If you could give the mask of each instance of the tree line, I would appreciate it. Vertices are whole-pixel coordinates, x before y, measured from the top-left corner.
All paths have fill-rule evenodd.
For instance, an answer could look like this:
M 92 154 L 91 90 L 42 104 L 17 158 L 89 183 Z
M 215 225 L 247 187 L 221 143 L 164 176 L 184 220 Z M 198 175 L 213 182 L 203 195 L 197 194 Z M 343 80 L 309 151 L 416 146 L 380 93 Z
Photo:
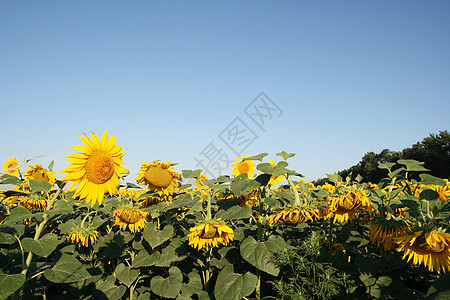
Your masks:
M 378 168 L 379 163 L 383 163 L 396 162 L 400 159 L 413 159 L 424 163 L 423 166 L 428 169 L 431 175 L 442 178 L 450 178 L 450 133 L 446 130 L 439 132 L 439 134 L 432 134 L 408 148 L 406 148 L 401 151 L 392 151 L 388 149 L 383 149 L 380 153 L 370 152 L 366 153 L 358 164 L 344 170 L 337 172 L 343 179 L 350 175 L 354 178 L 359 174 L 363 177 L 362 182 L 370 182 L 377 183 L 386 176 L 386 170 Z M 316 186 L 328 182 L 328 178 L 322 178 L 313 182 Z

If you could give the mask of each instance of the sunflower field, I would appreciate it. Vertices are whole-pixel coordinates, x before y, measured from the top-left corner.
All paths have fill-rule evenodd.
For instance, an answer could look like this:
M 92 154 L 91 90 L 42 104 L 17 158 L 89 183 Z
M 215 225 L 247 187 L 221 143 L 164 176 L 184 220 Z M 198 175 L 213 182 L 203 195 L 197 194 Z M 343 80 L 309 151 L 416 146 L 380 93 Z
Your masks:
M 265 161 L 266 153 L 250 156 L 241 155 L 232 166 L 232 175 L 207 179 L 202 170 L 178 170 L 178 164 L 156 160 L 143 161 L 138 176 L 130 180 L 122 159 L 124 155 L 114 136 L 105 131 L 100 138 L 95 134 L 79 136 L 83 144 L 72 146 L 75 152 L 66 156 L 69 166 L 62 170 L 59 179 L 51 163 L 47 168 L 38 163 L 22 170 L 24 163 L 11 156 L 4 164 L 0 184 L 9 189 L 0 191 L 0 299 L 164 299 L 207 299 L 228 300 L 251 299 L 450 299 L 450 235 L 447 231 L 450 219 L 450 184 L 448 180 L 432 176 L 420 161 L 401 160 L 378 165 L 386 171 L 386 177 L 378 183 L 366 183 L 357 173 L 342 179 L 338 174 L 328 175 L 328 183 L 318 186 L 304 181 L 301 174 L 289 168 L 289 158 L 295 155 L 284 151 L 277 153 L 278 161 Z

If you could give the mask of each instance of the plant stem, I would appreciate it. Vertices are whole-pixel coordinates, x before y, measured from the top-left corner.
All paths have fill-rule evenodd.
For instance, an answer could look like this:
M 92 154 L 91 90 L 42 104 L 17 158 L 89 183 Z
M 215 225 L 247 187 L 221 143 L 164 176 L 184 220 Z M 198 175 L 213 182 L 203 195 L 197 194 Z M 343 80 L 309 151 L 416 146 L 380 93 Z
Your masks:
M 330 218 L 329 227 L 328 243 L 329 247 L 329 254 L 332 255 L 333 245 L 333 236 L 332 238 L 333 232 L 333 218 Z
M 295 199 L 295 206 L 300 206 L 301 204 L 300 196 L 299 195 L 296 187 L 292 181 L 289 177 L 288 174 L 285 174 L 285 177 L 289 183 L 291 188 L 293 191 Z

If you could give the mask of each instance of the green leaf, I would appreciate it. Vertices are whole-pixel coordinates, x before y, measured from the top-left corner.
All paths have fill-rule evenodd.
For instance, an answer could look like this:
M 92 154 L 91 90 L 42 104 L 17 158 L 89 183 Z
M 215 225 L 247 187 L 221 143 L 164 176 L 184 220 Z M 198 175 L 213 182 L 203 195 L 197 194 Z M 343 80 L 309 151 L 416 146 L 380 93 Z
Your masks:
M 6 225 L 8 223 L 21 222 L 25 219 L 33 217 L 33 214 L 29 212 L 26 208 L 18 206 L 11 210 L 10 214 L 6 219 L 5 217 L 5 221 Z
M 160 253 L 156 252 L 152 254 L 150 254 L 147 250 L 143 249 L 144 250 L 139 251 L 137 255 L 134 257 L 133 262 L 131 266 L 131 268 L 133 268 L 148 267 L 156 264 L 158 261 L 160 257 Z
M 429 171 L 429 169 L 427 169 L 422 166 L 425 163 L 410 159 L 406 159 L 404 160 L 398 160 L 397 163 L 402 164 L 406 166 L 406 171 Z
M 135 269 L 131 269 L 131 268 L 126 266 L 122 263 L 121 263 L 116 267 L 115 272 L 117 279 L 128 287 L 130 287 L 133 282 L 138 278 L 140 271 Z
M 271 251 L 269 251 L 269 247 L 273 247 L 273 243 L 268 241 L 264 242 L 258 242 L 252 237 L 248 237 L 240 244 L 240 252 L 242 257 L 248 262 L 257 268 L 273 276 L 277 276 L 280 270 L 275 264 L 272 256 Z
M 36 255 L 43 257 L 49 256 L 57 247 L 59 243 L 58 236 L 52 233 L 47 233 L 39 239 L 35 240 L 31 238 L 24 238 L 22 241 L 22 245 L 25 250 L 31 252 Z
M 25 282 L 26 276 L 25 274 L 4 274 L 4 273 L 0 271 L 0 299 L 5 299 L 16 291 L 21 287 L 22 287 Z
M 58 214 L 61 215 L 65 214 L 69 214 L 73 212 L 73 206 L 71 205 L 67 202 L 61 199 L 59 199 L 55 201 L 54 207 L 50 210 L 46 212 L 49 216 L 53 216 Z
M 203 289 L 203 286 L 201 278 L 198 272 L 199 271 L 193 270 L 188 275 L 189 279 L 189 283 L 187 284 L 183 284 L 181 291 L 184 297 L 190 297 L 186 299 L 192 299 L 192 295 L 196 294 Z
M 369 287 L 375 284 L 376 280 L 376 278 L 369 274 L 363 273 L 361 273 L 359 277 L 359 279 L 363 282 L 366 287 Z
M 426 190 L 422 190 L 419 197 L 420 200 L 425 200 L 432 201 L 437 199 L 440 197 L 439 193 L 431 189 L 424 189 Z
M 183 178 L 199 178 L 201 173 L 204 171 L 200 169 L 198 169 L 193 171 L 191 170 L 182 170 L 182 174 Z
M 329 180 L 335 184 L 336 185 L 340 182 L 342 181 L 342 177 L 339 174 L 335 173 L 333 174 L 326 174 Z
M 377 279 L 376 284 L 380 286 L 385 287 L 389 286 L 392 282 L 393 281 L 390 277 L 386 276 L 381 276 Z
M 174 231 L 172 226 L 171 225 L 167 225 L 162 229 L 164 230 L 157 230 L 155 226 L 147 226 L 144 231 L 143 234 L 144 239 L 149 243 L 152 248 L 155 248 L 162 244 L 173 236 Z
M 258 278 L 255 274 L 248 272 L 244 274 L 240 274 L 234 273 L 233 266 L 229 265 L 222 269 L 217 278 L 214 291 L 214 295 L 217 300 L 240 300 L 249 295 L 254 291 Z
M 52 160 L 48 166 L 47 168 L 49 171 L 53 171 L 52 170 L 54 166 L 54 160 Z
M 274 168 L 272 166 L 270 163 L 261 163 L 256 166 L 256 169 L 267 174 L 271 174 L 272 173 Z
M 29 179 L 29 183 L 30 187 L 33 192 L 40 192 L 42 191 L 47 192 L 52 188 L 52 184 L 46 181 L 42 180 L 33 179 Z
M 231 189 L 234 195 L 238 197 L 248 192 L 259 187 L 260 185 L 258 182 L 251 180 L 247 178 L 248 174 L 244 173 L 236 177 L 234 181 L 231 184 Z
M 396 164 L 394 163 L 379 163 L 378 168 L 382 169 L 386 169 L 389 170 Z
M 282 157 L 285 161 L 289 158 L 295 156 L 295 153 L 287 153 L 287 152 L 283 150 L 282 152 L 278 153 L 276 153 L 276 155 Z
M 0 177 L 0 184 L 5 184 L 17 185 L 18 181 L 19 181 L 17 177 L 7 174 L 1 174 Z
M 166 279 L 160 276 L 156 276 L 152 278 L 150 283 L 151 289 L 156 295 L 163 297 L 170 298 L 174 298 L 180 293 L 182 285 L 183 277 L 182 272 L 176 267 L 171 267 L 169 270 L 169 275 Z
M 431 185 L 446 186 L 446 182 L 442 179 L 431 175 L 429 174 L 419 174 L 419 176 L 421 179 L 420 185 L 421 184 Z
M 122 298 L 125 293 L 127 289 L 124 285 L 117 286 L 115 283 L 115 279 L 114 276 L 110 276 L 105 280 L 100 280 L 95 283 L 95 286 L 96 290 L 94 291 L 95 297 L 96 295 L 95 299 L 99 299 L 116 300 L 122 299 Z M 101 293 L 98 292 L 101 291 Z
M 59 283 L 68 283 L 80 281 L 85 280 L 91 277 L 89 273 L 82 264 L 82 263 L 72 256 L 64 253 L 56 263 L 54 267 L 50 269 L 46 269 L 44 273 L 45 278 L 52 282 Z
M 232 206 L 232 207 L 226 210 L 222 210 L 218 211 L 215 215 L 215 218 L 220 218 L 224 220 L 228 220 L 245 219 L 250 218 L 252 214 L 252 210 L 250 206 L 245 205 L 242 207 L 236 206 Z
M 266 155 L 267 157 L 268 153 L 260 153 L 260 154 L 248 157 L 243 159 L 243 161 L 252 160 L 258 160 L 262 162 L 262 160 Z
M 13 235 L 4 232 L 0 232 L 0 244 L 12 244 L 16 242 L 16 240 Z

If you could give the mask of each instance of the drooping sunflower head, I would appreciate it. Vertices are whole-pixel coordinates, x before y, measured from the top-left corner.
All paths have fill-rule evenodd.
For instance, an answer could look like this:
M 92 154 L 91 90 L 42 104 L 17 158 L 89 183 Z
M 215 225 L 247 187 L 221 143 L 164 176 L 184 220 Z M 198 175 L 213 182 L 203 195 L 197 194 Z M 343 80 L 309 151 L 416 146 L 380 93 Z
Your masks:
M 91 139 L 85 134 L 79 137 L 85 145 L 76 145 L 71 147 L 81 152 L 72 154 L 66 156 L 68 162 L 73 163 L 60 172 L 69 174 L 62 178 L 63 181 L 73 181 L 69 188 L 75 187 L 73 197 L 78 197 L 86 202 L 91 202 L 91 207 L 96 203 L 101 204 L 106 193 L 115 194 L 120 184 L 119 177 L 122 178 L 121 173 L 128 173 L 129 171 L 122 167 L 123 162 L 122 157 L 126 154 L 122 154 L 122 149 L 120 145 L 115 145 L 116 139 L 114 135 L 108 138 L 106 129 L 100 140 L 95 133 L 91 132 Z
M 403 259 L 407 258 L 408 263 L 412 258 L 414 266 L 423 264 L 431 272 L 435 271 L 444 273 L 450 270 L 450 235 L 440 228 L 436 228 L 432 230 L 425 229 L 414 232 L 408 233 L 396 239 L 396 241 L 399 245 L 398 250 L 399 252 L 404 251 Z
M 149 190 L 154 190 L 161 194 L 163 193 L 167 195 L 171 194 L 178 187 L 178 183 L 176 180 L 181 180 L 181 175 L 173 170 L 170 166 L 171 165 L 169 160 L 167 164 L 160 161 L 153 161 L 153 163 L 149 163 L 142 161 L 142 165 L 138 175 L 135 179 L 137 183 L 142 184 L 147 186 Z
M 123 206 L 111 212 L 115 218 L 115 222 L 114 226 L 116 225 L 120 226 L 123 231 L 128 227 L 133 233 L 141 229 L 145 228 L 147 221 L 148 212 L 145 212 L 138 208 L 131 207 Z
M 364 191 L 352 188 L 332 199 L 328 207 L 328 211 L 327 218 L 331 218 L 334 214 L 334 222 L 344 223 L 345 222 L 353 219 L 358 210 L 365 210 L 371 212 L 373 208 L 373 204 Z
M 250 160 L 243 160 L 251 156 L 247 155 L 241 155 L 240 157 L 236 157 L 237 162 L 233 163 L 231 166 L 235 168 L 232 171 L 233 175 L 236 176 L 245 173 L 247 174 L 249 179 L 252 179 L 255 173 L 255 165 L 254 161 Z
M 234 236 L 233 230 L 231 228 L 221 221 L 211 219 L 213 220 L 203 221 L 203 222 L 189 230 L 190 232 L 187 237 L 189 241 L 189 245 L 199 250 L 204 247 L 207 249 L 210 247 L 217 247 L 221 244 L 228 245 L 229 242 L 233 240 Z
M 261 193 L 260 189 L 254 189 L 249 192 L 241 196 L 241 200 L 239 204 L 237 204 L 241 207 L 245 206 L 246 205 L 252 207 L 257 203 L 258 199 L 258 198 Z
M 151 196 L 144 196 L 143 198 L 139 199 L 139 206 L 142 208 L 148 207 L 152 205 L 166 200 L 166 196 L 163 194 L 164 195 L 160 195 L 156 193 Z
M 322 208 L 318 206 L 306 206 L 304 207 L 297 207 L 287 208 L 277 213 L 270 215 L 267 220 L 267 224 L 271 226 L 286 224 L 287 225 L 295 225 L 303 223 L 310 221 L 318 220 L 320 217 Z
M 47 209 L 48 199 L 44 195 L 34 194 L 30 194 L 26 196 L 19 196 L 20 203 L 19 205 L 27 209 L 31 212 L 39 211 L 43 211 Z
M 379 249 L 381 245 L 386 250 L 391 250 L 395 243 L 395 239 L 406 234 L 410 227 L 405 219 L 399 218 L 395 218 L 387 219 L 383 217 L 375 217 L 375 219 L 373 220 L 369 230 L 369 239 L 373 245 L 376 245 Z
M 19 168 L 20 164 L 16 157 L 8 157 L 4 163 L 3 166 L 3 170 L 6 174 L 14 176 L 18 176 L 19 174 L 20 169 Z
M 29 165 L 29 166 L 30 167 L 25 170 L 24 177 L 32 179 L 43 180 L 48 182 L 52 184 L 52 185 L 56 182 L 56 177 L 55 172 L 54 172 L 44 169 L 40 163 L 39 163 L 34 166 Z
M 81 243 L 82 246 L 87 247 L 94 244 L 100 235 L 98 231 L 92 228 L 84 228 L 80 227 L 76 226 L 78 227 L 73 227 L 70 231 L 66 240 L 72 243 Z

